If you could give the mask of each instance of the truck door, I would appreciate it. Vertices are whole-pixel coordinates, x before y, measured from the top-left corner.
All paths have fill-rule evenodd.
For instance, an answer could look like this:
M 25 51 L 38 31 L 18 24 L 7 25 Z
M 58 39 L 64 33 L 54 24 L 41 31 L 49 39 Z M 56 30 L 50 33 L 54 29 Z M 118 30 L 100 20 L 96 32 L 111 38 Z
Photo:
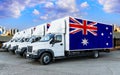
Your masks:
M 52 44 L 52 49 L 54 52 L 55 57 L 58 56 L 64 56 L 64 35 L 55 35 L 54 40 L 54 44 Z

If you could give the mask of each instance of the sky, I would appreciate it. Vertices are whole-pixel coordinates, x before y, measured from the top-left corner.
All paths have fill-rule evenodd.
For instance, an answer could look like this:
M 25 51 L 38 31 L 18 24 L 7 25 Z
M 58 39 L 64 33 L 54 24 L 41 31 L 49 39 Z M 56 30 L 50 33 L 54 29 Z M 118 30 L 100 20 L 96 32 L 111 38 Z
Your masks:
M 120 26 L 120 0 L 0 0 L 0 26 L 2 26 L 9 29 L 10 28 L 16 28 L 21 30 L 25 29 L 39 25 L 43 23 L 48 23 L 56 19 L 65 17 L 66 16 L 70 16 L 75 17 L 92 21 L 94 21 L 107 24 L 116 24 Z

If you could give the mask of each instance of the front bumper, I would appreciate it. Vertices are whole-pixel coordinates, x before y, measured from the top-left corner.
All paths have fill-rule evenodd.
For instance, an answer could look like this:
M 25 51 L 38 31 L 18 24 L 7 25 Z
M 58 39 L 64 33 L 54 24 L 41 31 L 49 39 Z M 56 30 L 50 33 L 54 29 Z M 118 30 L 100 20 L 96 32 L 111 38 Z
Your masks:
M 15 53 L 19 55 L 23 54 L 24 53 L 18 50 L 15 50 Z
M 39 59 L 39 55 L 38 54 L 36 55 L 27 53 L 27 58 L 30 59 Z
M 11 51 L 15 51 L 15 48 L 10 48 L 7 50 Z

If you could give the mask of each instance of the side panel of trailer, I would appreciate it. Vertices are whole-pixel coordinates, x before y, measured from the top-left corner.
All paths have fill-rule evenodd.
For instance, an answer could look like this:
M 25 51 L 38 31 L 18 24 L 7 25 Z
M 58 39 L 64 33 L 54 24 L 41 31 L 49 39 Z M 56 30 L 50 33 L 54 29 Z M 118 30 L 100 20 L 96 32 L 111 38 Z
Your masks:
M 70 17 L 69 20 L 69 43 L 70 41 L 69 45 L 69 49 L 72 51 L 85 50 L 91 50 L 102 49 L 106 49 L 113 48 L 113 26 L 104 24 L 91 21 L 84 20 Z

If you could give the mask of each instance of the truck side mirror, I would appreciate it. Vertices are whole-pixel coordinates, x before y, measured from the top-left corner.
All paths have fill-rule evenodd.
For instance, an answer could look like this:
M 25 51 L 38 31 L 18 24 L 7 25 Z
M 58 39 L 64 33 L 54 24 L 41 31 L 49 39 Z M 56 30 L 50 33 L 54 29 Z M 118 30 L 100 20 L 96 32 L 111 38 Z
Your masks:
M 50 44 L 54 44 L 55 42 L 53 38 L 50 42 Z

